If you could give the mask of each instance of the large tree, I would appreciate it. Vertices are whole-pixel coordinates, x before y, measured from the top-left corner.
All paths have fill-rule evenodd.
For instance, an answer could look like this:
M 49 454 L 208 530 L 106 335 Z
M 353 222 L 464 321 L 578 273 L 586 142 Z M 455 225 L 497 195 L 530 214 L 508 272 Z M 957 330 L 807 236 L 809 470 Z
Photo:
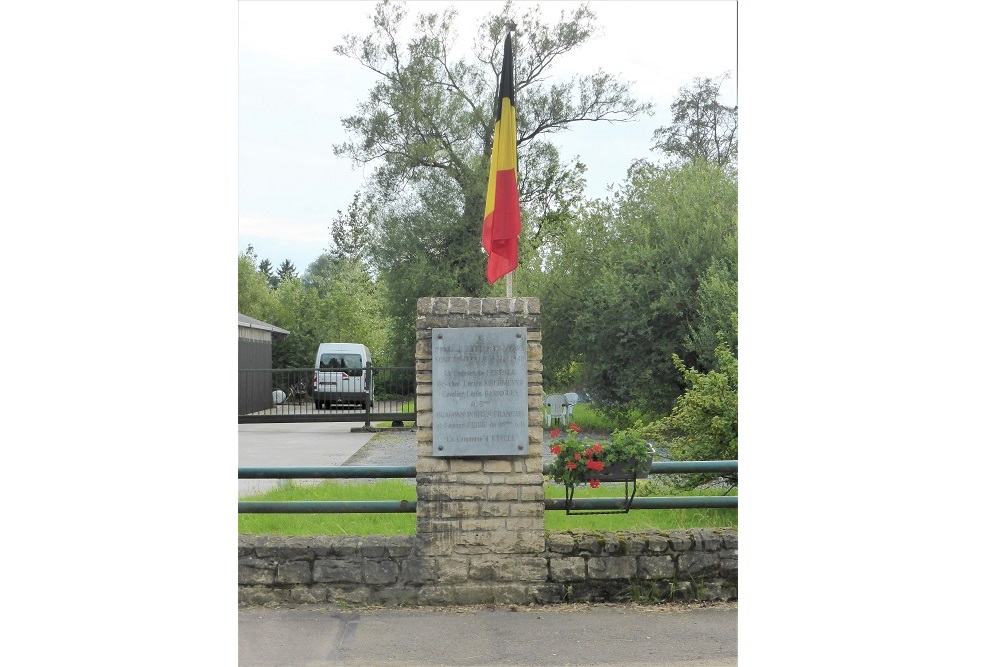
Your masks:
M 560 347 L 555 359 L 546 352 L 546 371 L 551 363 L 580 365 L 580 380 L 605 407 L 637 407 L 657 416 L 667 414 L 685 385 L 672 359 L 675 354 L 689 367 L 705 372 L 714 366 L 719 332 L 734 352 L 737 346 L 735 321 L 737 256 L 737 186 L 731 172 L 698 160 L 681 166 L 661 166 L 639 161 L 632 166 L 628 183 L 609 201 L 593 208 L 573 241 L 552 259 L 551 279 L 544 294 L 546 344 Z
M 654 149 L 661 151 L 676 162 L 703 160 L 721 167 L 736 166 L 738 158 L 738 106 L 726 106 L 720 100 L 720 91 L 722 83 L 729 78 L 728 73 L 716 78 L 696 77 L 689 86 L 682 87 L 671 105 L 673 120 L 671 125 L 658 128 L 654 133 Z
M 650 104 L 637 101 L 629 92 L 630 84 L 601 70 L 560 81 L 549 80 L 553 63 L 592 37 L 597 29 L 595 14 L 585 4 L 563 13 L 552 26 L 541 21 L 538 7 L 518 12 L 510 1 L 496 14 L 484 17 L 467 56 L 458 46 L 457 10 L 418 14 L 408 40 L 405 4 L 383 0 L 372 15 L 373 29 L 367 36 L 347 35 L 334 52 L 354 59 L 379 77 L 354 116 L 342 119 L 350 140 L 334 146 L 335 153 L 371 169 L 366 192 L 333 221 L 333 252 L 363 254 L 384 280 L 396 317 L 412 321 L 416 296 L 481 295 L 494 293 L 485 280 L 485 260 L 480 238 L 494 128 L 496 92 L 504 37 L 510 24 L 516 24 L 514 57 L 519 189 L 522 207 L 521 257 L 527 260 L 551 235 L 560 233 L 567 222 L 566 211 L 582 197 L 584 166 L 575 160 L 564 161 L 548 137 L 585 121 L 627 122 L 652 109 Z M 412 348 L 412 323 L 400 322 L 397 345 Z

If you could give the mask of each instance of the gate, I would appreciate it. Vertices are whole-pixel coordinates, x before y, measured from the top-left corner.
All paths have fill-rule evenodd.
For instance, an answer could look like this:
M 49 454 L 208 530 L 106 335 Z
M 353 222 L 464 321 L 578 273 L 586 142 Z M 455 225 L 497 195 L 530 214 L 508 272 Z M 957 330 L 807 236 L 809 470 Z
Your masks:
M 416 417 L 415 367 L 377 367 L 367 364 L 365 370 L 367 378 L 367 400 L 359 400 L 353 395 L 350 401 L 318 401 L 314 396 L 315 368 L 277 369 L 240 369 L 238 382 L 239 400 L 238 423 L 335 422 L 365 422 L 367 427 L 372 422 L 388 421 L 400 426 L 405 421 L 414 422 Z M 249 403 L 244 397 L 264 397 L 264 402 Z M 257 409 L 248 408 L 252 403 Z

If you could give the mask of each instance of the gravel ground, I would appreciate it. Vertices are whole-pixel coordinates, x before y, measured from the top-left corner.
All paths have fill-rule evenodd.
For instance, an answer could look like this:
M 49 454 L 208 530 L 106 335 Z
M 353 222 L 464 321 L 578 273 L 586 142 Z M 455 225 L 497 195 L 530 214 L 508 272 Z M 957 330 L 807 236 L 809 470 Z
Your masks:
M 343 465 L 350 466 L 416 466 L 416 428 L 395 428 L 382 431 L 373 436 L 366 444 L 346 461 Z M 547 429 L 543 435 L 543 454 L 546 465 L 555 457 L 550 453 L 548 443 L 551 439 L 550 434 Z M 607 434 L 594 433 L 585 431 L 581 435 L 588 439 L 599 441 L 603 438 L 607 438 Z
M 415 466 L 417 461 L 416 444 L 416 428 L 392 428 L 376 433 L 370 440 L 346 461 L 343 465 L 348 466 Z

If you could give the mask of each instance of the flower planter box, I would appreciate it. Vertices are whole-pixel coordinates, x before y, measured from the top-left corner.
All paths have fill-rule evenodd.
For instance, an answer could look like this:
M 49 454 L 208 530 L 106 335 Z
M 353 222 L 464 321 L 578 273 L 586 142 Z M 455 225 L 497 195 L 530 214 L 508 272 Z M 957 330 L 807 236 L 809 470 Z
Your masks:
M 593 472 L 593 478 L 603 482 L 624 482 L 624 504 L 622 509 L 582 511 L 572 509 L 572 503 L 575 489 L 575 485 L 566 485 L 566 514 L 571 515 L 596 514 L 611 514 L 628 513 L 636 492 L 636 480 L 648 478 L 654 451 L 651 445 L 647 445 L 649 453 L 643 464 L 636 465 L 637 461 L 620 461 L 606 467 L 602 470 Z
M 603 482 L 633 482 L 637 479 L 643 479 L 648 478 L 653 456 L 652 458 L 652 451 L 647 458 L 644 465 L 638 466 L 639 470 L 635 472 L 630 471 L 637 468 L 632 461 L 619 461 L 612 465 L 607 466 L 602 470 L 594 473 L 594 477 Z

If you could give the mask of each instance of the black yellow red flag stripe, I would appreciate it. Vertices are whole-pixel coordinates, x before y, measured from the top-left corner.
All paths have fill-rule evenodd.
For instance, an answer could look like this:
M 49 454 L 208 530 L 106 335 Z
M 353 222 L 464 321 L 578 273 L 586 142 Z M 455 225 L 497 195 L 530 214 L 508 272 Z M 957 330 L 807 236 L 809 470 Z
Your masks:
M 518 236 L 521 230 L 521 223 L 516 168 L 516 133 L 513 74 L 513 60 L 511 36 L 508 32 L 504 45 L 503 61 L 497 98 L 495 127 L 482 236 L 482 243 L 489 257 L 487 269 L 487 281 L 492 284 L 515 269 L 518 263 Z

